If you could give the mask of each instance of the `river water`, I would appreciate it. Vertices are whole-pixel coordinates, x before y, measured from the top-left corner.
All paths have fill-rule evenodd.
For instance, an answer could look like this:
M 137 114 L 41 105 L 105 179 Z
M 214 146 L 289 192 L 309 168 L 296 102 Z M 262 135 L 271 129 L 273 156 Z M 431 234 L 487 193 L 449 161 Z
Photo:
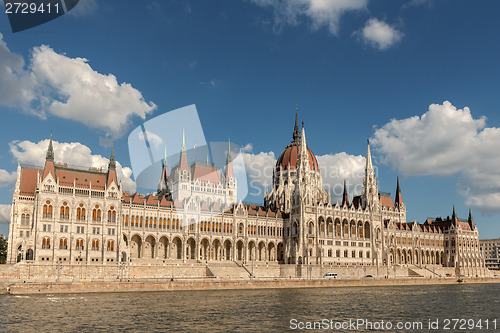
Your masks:
M 0 295 L 0 332 L 120 332 L 124 331 L 137 332 L 272 332 L 295 331 L 310 332 L 317 331 L 364 332 L 371 328 L 381 332 L 500 332 L 500 284 L 464 284 L 458 285 L 324 288 L 246 290 L 149 292 L 86 294 L 62 294 L 23 296 Z M 456 323 L 450 319 L 466 320 Z M 434 329 L 429 328 L 429 319 L 433 325 Z M 310 327 L 317 330 L 299 330 Z M 372 327 L 367 327 L 367 321 L 371 323 Z

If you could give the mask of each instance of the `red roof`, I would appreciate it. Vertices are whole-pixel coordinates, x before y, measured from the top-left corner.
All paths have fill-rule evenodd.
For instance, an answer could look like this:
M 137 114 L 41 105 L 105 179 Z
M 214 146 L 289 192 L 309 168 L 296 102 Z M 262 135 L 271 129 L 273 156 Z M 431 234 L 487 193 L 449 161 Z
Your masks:
M 146 204 L 149 205 L 158 205 L 158 199 L 152 196 L 148 196 L 148 198 Z
M 380 197 L 380 202 L 382 207 L 388 207 L 394 209 L 394 207 L 395 207 L 391 197 L 388 195 L 381 194 Z
M 143 204 L 144 202 L 144 200 L 140 198 L 140 196 L 136 193 L 133 198 L 132 203 L 137 204 Z
M 41 177 L 43 173 L 43 170 L 32 169 L 26 168 L 22 168 L 21 171 L 21 180 L 20 189 L 21 195 L 27 195 L 34 196 L 36 190 L 37 176 L 37 172 Z
M 193 179 L 198 179 L 205 182 L 209 181 L 212 183 L 219 183 L 221 179 L 219 172 L 217 172 L 215 168 L 211 166 L 195 163 L 191 165 L 191 174 L 193 175 Z
M 100 190 L 105 190 L 106 182 L 106 178 L 107 174 L 105 173 L 89 171 L 71 169 L 62 167 L 56 165 L 55 170 L 56 168 L 57 180 L 59 181 L 59 185 L 71 187 L 75 184 L 79 188 L 90 188 Z
M 301 147 L 301 142 L 293 142 L 288 146 L 287 146 L 280 156 L 277 161 L 276 167 L 280 166 L 282 170 L 292 169 L 296 169 L 298 164 L 298 157 L 299 151 Z M 309 161 L 310 169 L 314 171 L 318 171 L 319 170 L 317 161 L 315 156 L 307 146 L 307 150 L 309 154 Z
M 172 203 L 171 201 L 167 201 L 165 197 L 163 197 L 160 203 L 160 206 L 165 206 L 169 207 L 173 204 Z

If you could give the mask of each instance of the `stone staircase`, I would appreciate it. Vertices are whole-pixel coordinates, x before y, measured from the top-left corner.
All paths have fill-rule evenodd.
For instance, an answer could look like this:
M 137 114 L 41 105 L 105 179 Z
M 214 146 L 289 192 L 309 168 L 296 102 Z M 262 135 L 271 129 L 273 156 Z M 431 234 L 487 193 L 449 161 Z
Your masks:
M 435 277 L 438 275 L 428 269 L 413 265 L 409 265 L 408 268 L 408 275 L 411 277 L 424 277 L 428 278 L 431 277 Z
M 212 263 L 209 262 L 207 265 L 207 271 L 211 272 L 212 276 L 219 278 L 242 279 L 246 279 L 250 277 L 249 272 L 243 267 L 237 264 L 236 262 Z

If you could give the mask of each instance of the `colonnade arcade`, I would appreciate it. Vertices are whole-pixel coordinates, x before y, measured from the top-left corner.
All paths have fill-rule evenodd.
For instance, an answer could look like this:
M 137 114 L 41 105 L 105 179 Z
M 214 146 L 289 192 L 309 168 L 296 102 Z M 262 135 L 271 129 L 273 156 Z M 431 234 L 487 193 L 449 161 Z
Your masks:
M 399 248 L 396 249 L 391 247 L 389 253 L 389 261 L 391 265 L 444 265 L 445 261 L 444 255 L 444 251 L 424 250 L 419 249 Z
M 333 219 L 329 217 L 325 220 L 323 217 L 319 217 L 318 222 L 319 227 L 318 232 L 320 236 L 346 238 L 370 238 L 371 233 L 370 231 L 371 229 L 370 224 L 367 220 L 366 222 L 351 220 L 350 222 L 346 219 L 341 220 L 338 218 Z M 314 234 L 314 223 L 311 221 L 308 226 L 308 234 Z
M 202 237 L 198 240 L 194 237 L 190 236 L 186 238 L 179 236 L 161 236 L 159 239 L 153 235 L 148 235 L 144 237 L 138 234 L 133 234 L 129 239 L 125 234 L 123 237 L 125 243 L 130 249 L 130 256 L 131 260 L 138 259 L 157 259 L 180 260 L 219 261 L 239 261 L 246 262 L 255 261 L 270 262 L 268 261 L 282 262 L 284 247 L 282 242 L 258 240 L 253 240 L 245 241 L 241 239 L 236 239 L 212 238 Z

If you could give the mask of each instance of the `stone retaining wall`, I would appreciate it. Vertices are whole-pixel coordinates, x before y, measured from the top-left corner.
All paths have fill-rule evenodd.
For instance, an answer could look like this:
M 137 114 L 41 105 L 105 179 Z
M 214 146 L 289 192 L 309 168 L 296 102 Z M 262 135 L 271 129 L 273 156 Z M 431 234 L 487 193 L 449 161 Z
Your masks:
M 440 278 L 430 279 L 414 278 L 416 279 L 407 278 L 405 279 L 344 279 L 333 280 L 317 279 L 313 280 L 295 279 L 251 280 L 214 280 L 168 281 L 156 282 L 152 281 L 142 282 L 86 282 L 64 283 L 16 283 L 9 286 L 9 293 L 15 295 L 21 294 L 74 293 L 107 292 L 157 291 L 192 290 L 213 290 L 238 289 L 294 288 L 340 287 L 392 286 L 405 285 L 422 285 L 455 284 L 459 283 L 456 278 Z M 500 279 L 490 278 L 466 278 L 460 283 L 500 283 Z

